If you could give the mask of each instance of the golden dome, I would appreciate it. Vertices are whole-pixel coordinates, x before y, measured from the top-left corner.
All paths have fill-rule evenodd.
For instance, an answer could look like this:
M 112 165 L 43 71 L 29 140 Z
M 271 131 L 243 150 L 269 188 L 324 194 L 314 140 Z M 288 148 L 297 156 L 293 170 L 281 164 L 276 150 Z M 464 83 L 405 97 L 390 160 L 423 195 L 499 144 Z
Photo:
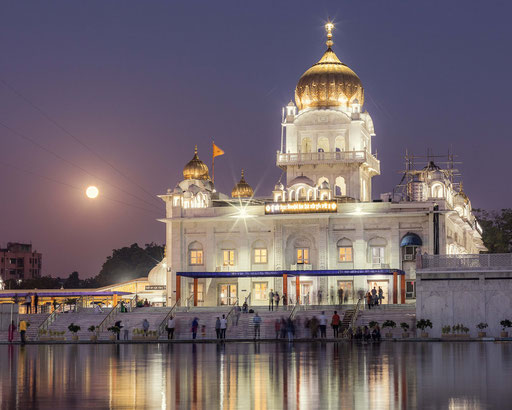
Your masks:
M 254 194 L 254 192 L 252 188 L 246 181 L 244 177 L 244 170 L 242 169 L 241 173 L 241 177 L 240 181 L 236 184 L 232 191 L 232 197 L 235 198 L 251 198 Z
M 197 151 L 197 144 L 195 147 L 194 156 L 185 166 L 183 170 L 183 175 L 185 180 L 189 179 L 206 180 L 210 179 L 207 165 L 198 158 Z
M 332 31 L 333 27 L 332 23 L 326 23 L 327 39 L 326 43 L 328 48 L 320 60 L 303 74 L 299 80 L 295 92 L 295 98 L 296 104 L 299 110 L 316 107 L 348 106 L 356 100 L 362 108 L 364 101 L 364 90 L 361 81 L 354 71 L 340 61 L 331 48 L 332 44 Z

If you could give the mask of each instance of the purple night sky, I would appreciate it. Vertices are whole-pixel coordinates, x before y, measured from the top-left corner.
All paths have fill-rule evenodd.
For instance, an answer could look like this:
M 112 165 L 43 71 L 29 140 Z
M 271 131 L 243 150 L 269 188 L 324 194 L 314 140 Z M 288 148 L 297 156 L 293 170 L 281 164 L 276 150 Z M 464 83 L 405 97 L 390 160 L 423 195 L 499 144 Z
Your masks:
M 164 193 L 181 179 L 182 168 L 192 156 L 194 144 L 198 143 L 199 155 L 210 167 L 211 137 L 227 153 L 216 161 L 216 188 L 229 194 L 243 166 L 249 183 L 257 188 L 256 195 L 268 196 L 281 172 L 275 165 L 275 152 L 279 148 L 281 107 L 291 99 L 299 76 L 320 58 L 325 49 L 324 21 L 330 16 L 335 20 L 334 51 L 362 80 L 366 94 L 365 107 L 373 117 L 377 136 L 372 141 L 381 163 L 382 176 L 374 178 L 373 197 L 390 190 L 399 182 L 405 149 L 424 155 L 428 149 L 441 155 L 452 149 L 459 157 L 464 186 L 475 207 L 494 209 L 511 206 L 512 192 L 506 167 L 512 150 L 507 99 L 512 95 L 510 1 L 446 1 L 414 2 L 371 0 L 367 1 L 198 1 L 14 1 L 2 3 L 0 15 L 0 142 L 1 199 L 0 204 L 0 246 L 12 241 L 30 241 L 43 255 L 43 274 L 66 276 L 75 269 L 84 277 L 95 275 L 112 249 L 135 243 L 164 242 L 164 225 L 155 219 L 164 215 L 164 203 L 151 195 Z M 126 175 L 122 176 L 41 114 L 37 107 Z M 87 185 L 98 185 L 103 196 L 93 201 L 83 196 Z M 30 138 L 63 160 L 25 140 L 14 132 Z M 111 187 L 97 177 L 112 183 L 124 191 Z

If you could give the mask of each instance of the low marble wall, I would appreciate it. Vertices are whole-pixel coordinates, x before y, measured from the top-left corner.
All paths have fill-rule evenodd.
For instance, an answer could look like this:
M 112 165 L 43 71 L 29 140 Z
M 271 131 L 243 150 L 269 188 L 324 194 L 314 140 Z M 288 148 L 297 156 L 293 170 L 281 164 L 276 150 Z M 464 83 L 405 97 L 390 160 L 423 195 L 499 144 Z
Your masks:
M 417 289 L 416 312 L 417 320 L 424 319 L 430 319 L 433 324 L 433 329 L 428 331 L 432 337 L 441 337 L 441 327 L 447 325 L 462 324 L 470 329 L 470 336 L 477 337 L 476 323 L 485 322 L 490 326 L 485 330 L 488 337 L 499 337 L 501 330 L 500 321 L 506 319 L 512 320 L 512 272 L 495 271 L 481 272 L 431 272 L 418 270 L 417 275 Z M 512 334 L 512 327 L 508 333 Z

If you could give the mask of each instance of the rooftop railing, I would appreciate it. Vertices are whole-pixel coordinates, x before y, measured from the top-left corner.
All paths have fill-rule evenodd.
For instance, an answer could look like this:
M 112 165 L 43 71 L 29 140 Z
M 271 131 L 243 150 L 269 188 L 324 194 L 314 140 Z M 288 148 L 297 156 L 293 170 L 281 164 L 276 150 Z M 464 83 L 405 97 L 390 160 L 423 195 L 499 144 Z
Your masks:
M 468 254 L 446 255 L 418 255 L 417 260 L 417 269 L 422 270 L 477 270 L 481 269 L 490 270 L 508 270 L 512 269 L 512 253 L 506 254 Z
M 277 153 L 276 162 L 276 166 L 287 165 L 299 165 L 323 163 L 327 164 L 340 163 L 367 163 L 369 167 L 380 173 L 380 163 L 375 156 L 368 152 L 363 150 L 359 151 L 349 151 L 327 152 L 292 153 Z

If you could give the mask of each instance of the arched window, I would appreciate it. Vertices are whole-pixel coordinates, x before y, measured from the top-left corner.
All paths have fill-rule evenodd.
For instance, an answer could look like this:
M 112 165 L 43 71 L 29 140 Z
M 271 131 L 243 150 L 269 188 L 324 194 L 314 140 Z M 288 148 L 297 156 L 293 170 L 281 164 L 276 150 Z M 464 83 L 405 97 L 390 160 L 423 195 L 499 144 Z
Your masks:
M 296 200 L 306 200 L 307 198 L 306 189 L 303 187 L 297 189 Z
M 301 153 L 310 153 L 312 150 L 312 145 L 311 138 L 307 137 L 306 137 L 302 139 L 301 148 Z
M 408 232 L 402 239 L 400 243 L 400 247 L 402 248 L 402 256 L 404 261 L 411 261 L 416 259 L 416 255 L 418 248 L 422 246 L 422 242 L 421 238 L 416 233 Z
M 317 146 L 317 151 L 320 152 L 330 152 L 329 143 L 328 139 L 325 137 L 321 137 L 318 139 Z
M 346 196 L 346 186 L 345 179 L 342 177 L 340 176 L 336 178 L 335 183 L 335 195 L 338 196 Z
M 352 242 L 351 240 L 347 238 L 342 238 L 344 239 L 340 239 L 337 243 L 338 255 L 338 262 L 353 262 L 353 247 Z
M 340 152 L 345 151 L 345 138 L 341 136 L 337 136 L 335 139 L 335 152 Z
M 432 185 L 432 197 L 437 198 L 444 198 L 444 188 L 443 184 L 439 183 Z
M 204 261 L 203 248 L 201 243 L 196 241 L 193 242 L 188 245 L 189 261 L 189 265 L 204 265 Z

